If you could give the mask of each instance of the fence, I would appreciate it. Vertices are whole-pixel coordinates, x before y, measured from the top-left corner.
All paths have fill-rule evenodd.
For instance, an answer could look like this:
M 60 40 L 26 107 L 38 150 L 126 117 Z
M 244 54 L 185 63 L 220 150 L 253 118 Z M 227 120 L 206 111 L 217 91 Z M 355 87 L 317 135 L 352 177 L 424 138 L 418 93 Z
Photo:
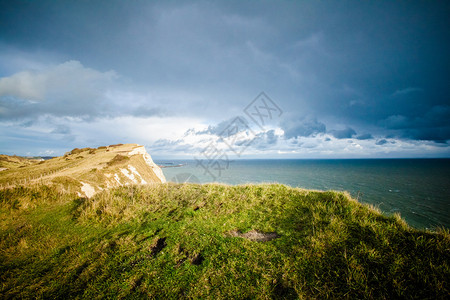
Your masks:
M 14 187 L 22 185 L 42 184 L 46 184 L 51 183 L 51 182 L 54 177 L 53 175 L 68 169 L 72 167 L 73 166 L 66 166 L 61 168 L 41 173 L 37 175 L 24 177 L 14 180 L 14 179 L 8 182 L 1 182 L 0 185 L 0 189 L 14 188 Z

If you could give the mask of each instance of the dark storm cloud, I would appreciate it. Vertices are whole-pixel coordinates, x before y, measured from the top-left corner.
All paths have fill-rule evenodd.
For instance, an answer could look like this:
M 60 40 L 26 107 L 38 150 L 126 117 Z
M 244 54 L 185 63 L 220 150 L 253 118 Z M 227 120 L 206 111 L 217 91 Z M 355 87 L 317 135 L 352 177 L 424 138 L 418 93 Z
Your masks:
M 181 4 L 157 2 L 153 4 L 143 2 L 133 5 L 117 1 L 99 1 L 92 3 L 65 1 L 51 2 L 5 1 L 1 10 L 1 40 L 19 47 L 58 49 L 64 53 L 98 69 L 113 69 L 136 80 L 164 84 L 205 88 L 224 93 L 222 81 L 242 90 L 242 82 L 257 91 L 268 85 L 281 94 L 280 101 L 299 111 L 305 103 L 322 119 L 318 112 L 348 116 L 355 107 L 348 104 L 360 101 L 366 104 L 358 109 L 366 113 L 382 97 L 387 98 L 391 95 L 405 96 L 416 94 L 432 95 L 433 102 L 440 102 L 436 87 L 442 87 L 449 69 L 446 53 L 450 52 L 447 30 L 448 5 L 441 3 L 428 5 L 422 2 L 395 3 L 379 1 L 375 3 L 331 2 L 313 3 L 309 2 L 245 3 L 234 1 L 211 4 L 201 1 L 188 1 Z M 305 100 L 294 104 L 291 96 L 301 94 Z M 358 118 L 360 114 L 352 114 L 352 118 Z M 414 93 L 419 89 L 425 92 Z
M 380 139 L 382 140 L 378 140 L 376 143 L 376 145 L 383 145 L 388 143 L 389 142 L 385 139 Z
M 362 134 L 357 136 L 356 138 L 359 140 L 366 140 L 373 139 L 373 136 L 371 134 L 367 133 L 366 134 Z
M 329 133 L 338 139 L 345 139 L 352 138 L 355 134 L 356 136 L 356 132 L 354 129 L 350 128 L 344 128 L 346 129 L 338 130 L 330 130 Z
M 444 105 L 430 107 L 425 113 L 423 113 L 408 117 L 403 115 L 392 115 L 381 122 L 382 126 L 392 131 L 399 136 L 412 139 L 423 140 L 430 140 L 439 142 L 443 142 L 450 139 L 450 106 Z
M 69 117 L 78 116 L 86 119 L 109 118 L 126 115 L 140 117 L 173 115 L 196 118 L 213 123 L 239 115 L 258 93 L 264 90 L 284 112 L 279 124 L 287 139 L 316 136 L 327 133 L 327 129 L 348 128 L 328 132 L 338 138 L 355 138 L 361 141 L 388 136 L 403 139 L 444 142 L 450 139 L 448 109 L 450 105 L 450 67 L 449 2 L 399 1 L 287 1 L 265 2 L 221 1 L 148 2 L 100 1 L 43 1 L 0 1 L 0 81 L 0 117 L 4 120 L 35 118 L 46 114 Z M 82 67 L 78 68 L 80 76 L 55 76 L 49 81 L 45 71 L 77 60 Z M 207 129 L 204 133 L 217 134 L 226 124 Z M 100 76 L 94 80 L 84 80 L 88 72 Z M 50 89 L 47 82 L 55 82 Z
M 305 117 L 298 119 L 290 119 L 282 121 L 281 127 L 284 131 L 285 138 L 289 138 L 304 137 L 315 135 L 326 132 L 326 126 L 315 118 L 309 117 Z

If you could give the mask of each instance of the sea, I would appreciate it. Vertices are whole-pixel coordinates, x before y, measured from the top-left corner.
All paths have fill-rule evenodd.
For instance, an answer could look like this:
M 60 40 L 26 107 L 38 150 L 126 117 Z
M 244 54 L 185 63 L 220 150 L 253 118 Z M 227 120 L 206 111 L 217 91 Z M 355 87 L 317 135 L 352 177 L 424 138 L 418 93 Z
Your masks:
M 192 182 L 203 183 L 218 182 L 233 185 L 252 183 L 280 183 L 306 189 L 347 191 L 360 202 L 374 205 L 386 215 L 397 213 L 411 226 L 420 229 L 429 229 L 434 230 L 438 227 L 450 228 L 450 159 L 296 159 L 239 159 L 224 163 L 189 160 L 159 160 L 155 161 L 162 169 L 167 181 L 178 182 Z

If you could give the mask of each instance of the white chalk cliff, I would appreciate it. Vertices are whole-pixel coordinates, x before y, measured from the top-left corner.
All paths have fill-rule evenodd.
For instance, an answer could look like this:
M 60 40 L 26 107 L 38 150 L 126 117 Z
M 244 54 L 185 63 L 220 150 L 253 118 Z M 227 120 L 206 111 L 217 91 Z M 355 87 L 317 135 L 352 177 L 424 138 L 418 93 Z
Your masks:
M 63 160 L 69 166 L 53 176 L 56 177 L 64 177 L 78 183 L 80 196 L 91 197 L 101 190 L 121 186 L 165 183 L 166 180 L 160 167 L 154 163 L 150 155 L 143 146 L 136 144 L 119 144 L 96 148 L 91 148 L 75 149 L 63 156 L 55 160 Z
M 166 181 L 165 177 L 160 167 L 156 165 L 153 161 L 151 157 L 147 152 L 144 146 L 138 146 L 131 151 L 130 151 L 128 155 L 130 156 L 137 155 L 142 155 L 143 158 L 147 164 L 152 169 L 156 176 L 160 179 L 162 183 L 165 183 Z

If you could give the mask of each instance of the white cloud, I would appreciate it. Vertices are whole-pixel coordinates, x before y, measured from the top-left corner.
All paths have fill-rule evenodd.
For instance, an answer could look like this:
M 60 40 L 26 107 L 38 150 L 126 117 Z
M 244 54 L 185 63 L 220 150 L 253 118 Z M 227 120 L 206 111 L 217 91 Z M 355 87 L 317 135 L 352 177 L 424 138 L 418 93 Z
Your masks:
M 33 72 L 25 71 L 14 74 L 9 77 L 0 78 L 0 97 L 6 95 L 24 99 L 35 100 L 43 100 L 45 95 L 47 77 L 43 74 L 38 74 Z
M 211 126 L 206 130 L 199 130 L 189 129 L 184 135 L 173 138 L 157 140 L 154 144 L 154 148 L 160 156 L 163 152 L 170 156 L 206 158 L 202 156 L 202 152 L 209 147 L 215 148 L 231 157 L 237 158 L 236 153 L 240 153 L 240 158 L 262 158 L 266 157 L 289 158 L 362 158 L 385 157 L 415 157 L 423 153 L 431 156 L 444 154 L 446 150 L 434 143 L 426 141 L 402 140 L 402 139 L 378 137 L 374 138 L 360 139 L 337 137 L 330 133 L 320 133 L 315 135 L 291 137 L 287 138 L 281 128 L 256 131 L 256 137 L 248 144 L 241 144 L 239 141 L 232 145 L 233 150 L 225 144 L 214 130 L 215 126 Z M 235 135 L 243 136 L 243 132 L 239 132 Z M 224 122 L 217 124 L 222 126 Z
M 110 103 L 106 103 L 105 93 L 113 87 L 117 76 L 114 71 L 102 72 L 84 67 L 79 61 L 68 61 L 62 64 L 46 67 L 48 68 L 38 71 L 24 71 L 16 73 L 8 77 L 0 78 L 0 105 L 2 108 L 1 118 L 23 118 L 30 117 L 34 118 L 45 114 L 57 116 L 87 116 L 92 117 L 102 113 L 107 108 Z
M 85 97 L 94 94 L 98 94 L 98 89 L 117 77 L 113 71 L 105 72 L 100 72 L 96 70 L 84 67 L 79 61 L 68 61 L 67 62 L 51 67 L 41 71 L 23 71 L 8 77 L 0 78 L 0 96 L 7 95 L 23 99 L 38 100 L 43 100 L 48 97 L 56 95 L 62 96 L 63 94 L 72 93 L 73 97 Z

